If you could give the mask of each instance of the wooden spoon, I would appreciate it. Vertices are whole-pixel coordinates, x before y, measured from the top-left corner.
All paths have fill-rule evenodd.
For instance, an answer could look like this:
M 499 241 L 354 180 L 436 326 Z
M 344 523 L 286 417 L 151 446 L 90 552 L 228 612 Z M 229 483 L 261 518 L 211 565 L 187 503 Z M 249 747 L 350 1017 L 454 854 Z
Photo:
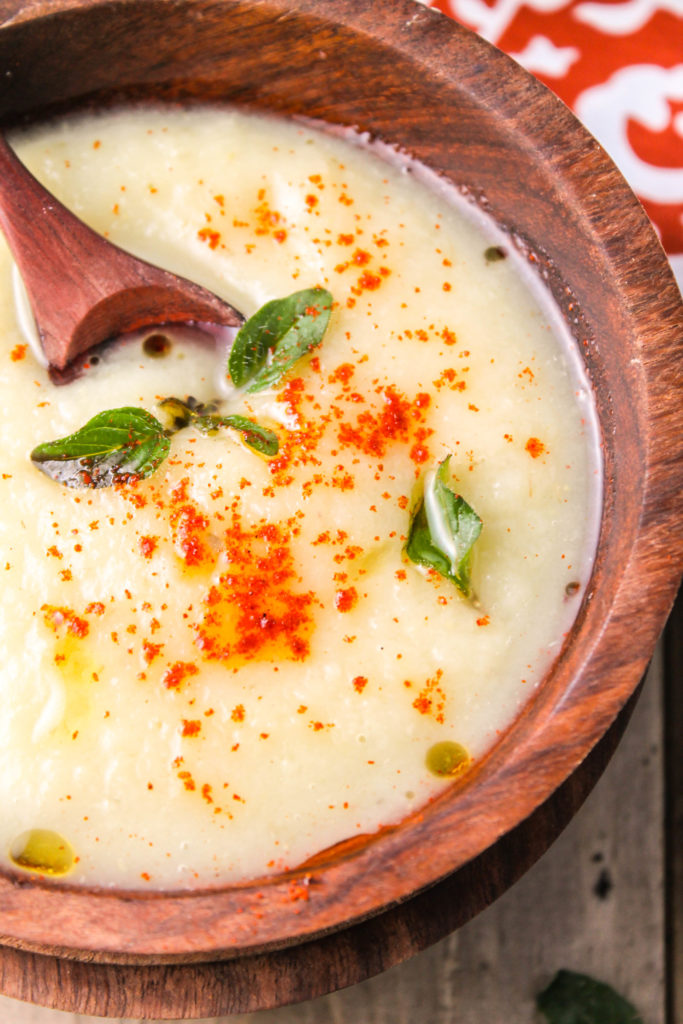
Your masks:
M 145 326 L 200 321 L 238 327 L 245 320 L 238 311 L 206 289 L 134 257 L 109 242 L 78 219 L 31 175 L 0 135 L 0 223 L 28 293 L 41 343 L 50 366 L 62 371 L 77 355 L 108 339 Z

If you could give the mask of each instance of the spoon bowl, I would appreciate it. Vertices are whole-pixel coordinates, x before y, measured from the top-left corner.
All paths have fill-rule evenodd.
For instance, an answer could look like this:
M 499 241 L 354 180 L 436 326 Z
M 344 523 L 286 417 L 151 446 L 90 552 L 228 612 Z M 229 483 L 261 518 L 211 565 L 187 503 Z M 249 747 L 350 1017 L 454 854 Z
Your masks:
M 16 156 L 0 134 L 0 223 L 26 289 L 44 354 L 53 370 L 62 371 L 78 356 L 106 340 L 147 326 L 198 321 L 236 327 L 243 323 L 243 316 L 226 302 L 201 286 L 136 258 L 111 243 L 83 223 L 37 181 Z

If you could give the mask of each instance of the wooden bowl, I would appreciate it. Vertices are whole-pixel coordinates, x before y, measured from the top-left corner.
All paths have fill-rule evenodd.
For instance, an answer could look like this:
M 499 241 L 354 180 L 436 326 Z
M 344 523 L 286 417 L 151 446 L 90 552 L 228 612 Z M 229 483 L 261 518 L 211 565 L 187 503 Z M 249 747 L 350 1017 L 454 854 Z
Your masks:
M 683 352 L 683 307 L 664 254 L 639 204 L 603 151 L 556 98 L 517 65 L 471 33 L 411 0 L 157 0 L 4 0 L 0 4 L 0 121 L 6 126 L 80 106 L 145 99 L 226 101 L 358 128 L 406 150 L 481 205 L 540 270 L 569 324 L 594 386 L 603 439 L 605 489 L 598 554 L 588 591 L 564 648 L 536 695 L 471 776 L 399 826 L 334 848 L 288 874 L 209 891 L 147 894 L 61 887 L 0 876 L 0 937 L 6 947 L 106 963 L 153 964 L 224 960 L 300 944 L 368 919 L 495 850 L 497 842 L 558 792 L 607 731 L 640 680 L 673 600 L 683 561 L 681 516 L 683 410 L 680 369 Z M 464 903 L 472 913 L 498 892 L 485 885 Z M 520 870 L 543 851 L 546 834 L 531 851 L 519 852 Z M 291 899 L 304 881 L 309 899 Z

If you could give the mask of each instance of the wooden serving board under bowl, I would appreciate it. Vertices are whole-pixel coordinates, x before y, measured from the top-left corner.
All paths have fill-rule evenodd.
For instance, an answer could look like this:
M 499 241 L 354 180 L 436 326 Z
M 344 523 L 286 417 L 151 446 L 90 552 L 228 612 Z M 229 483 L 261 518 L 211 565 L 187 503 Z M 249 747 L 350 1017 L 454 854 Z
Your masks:
M 683 310 L 668 263 L 640 206 L 611 162 L 561 103 L 512 61 L 469 32 L 411 0 L 91 0 L 0 1 L 0 123 L 3 128 L 68 110 L 144 100 L 225 102 L 352 127 L 399 147 L 437 172 L 488 213 L 543 276 L 569 326 L 593 383 L 603 442 L 605 488 L 599 549 L 588 591 L 559 658 L 517 720 L 469 776 L 398 827 L 339 846 L 294 872 L 216 890 L 154 895 L 63 887 L 0 876 L 0 988 L 7 993 L 64 1009 L 117 1016 L 195 1016 L 248 1010 L 306 998 L 368 976 L 428 944 L 481 909 L 538 857 L 575 809 L 604 763 L 672 603 L 683 560 L 681 516 L 683 405 L 680 400 Z M 309 899 L 291 898 L 304 884 Z

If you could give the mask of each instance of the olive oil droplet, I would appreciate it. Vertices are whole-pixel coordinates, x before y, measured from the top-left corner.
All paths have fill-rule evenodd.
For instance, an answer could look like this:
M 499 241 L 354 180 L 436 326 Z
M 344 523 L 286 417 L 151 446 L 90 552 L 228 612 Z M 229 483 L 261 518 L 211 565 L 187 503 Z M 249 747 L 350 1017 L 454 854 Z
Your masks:
M 442 777 L 453 778 L 463 773 L 469 765 L 470 758 L 466 748 L 457 742 L 443 741 L 433 745 L 427 752 L 425 761 L 427 769 L 433 774 Z
M 155 333 L 145 338 L 143 342 L 143 350 L 144 354 L 153 358 L 162 358 L 170 352 L 171 346 L 171 341 L 166 335 L 159 333 Z
M 68 873 L 75 863 L 75 855 L 72 847 L 64 838 L 54 831 L 42 829 L 33 829 L 17 837 L 11 845 L 9 853 L 13 863 L 22 869 L 52 876 L 62 876 Z
M 500 246 L 489 246 L 484 253 L 484 257 L 487 263 L 496 262 L 505 259 L 507 255 L 504 249 Z

